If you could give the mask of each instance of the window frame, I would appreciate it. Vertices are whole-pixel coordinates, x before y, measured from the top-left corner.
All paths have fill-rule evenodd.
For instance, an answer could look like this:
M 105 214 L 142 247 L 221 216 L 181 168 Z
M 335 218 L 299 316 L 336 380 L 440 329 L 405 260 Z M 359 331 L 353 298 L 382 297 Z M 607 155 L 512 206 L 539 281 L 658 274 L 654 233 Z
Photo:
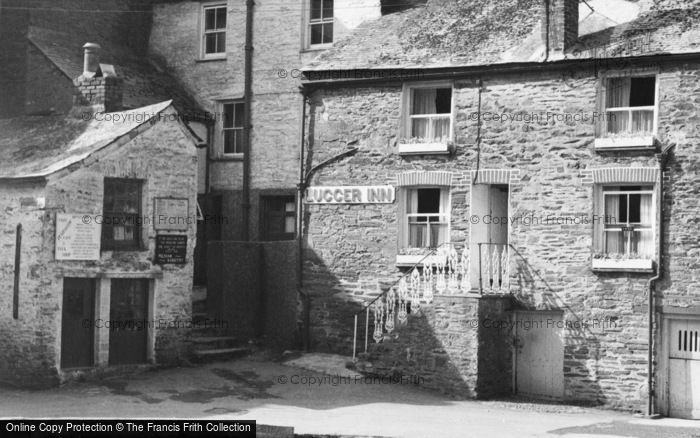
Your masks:
M 618 71 L 606 72 L 602 74 L 598 84 L 597 98 L 598 120 L 596 121 L 594 146 L 596 150 L 631 150 L 640 149 L 644 150 L 655 149 L 658 132 L 659 104 L 660 99 L 659 74 L 658 70 L 643 69 L 641 70 Z M 612 135 L 607 132 L 608 107 L 607 102 L 610 80 L 626 77 L 635 78 L 654 77 L 654 104 L 646 107 L 610 107 L 614 109 L 631 111 L 635 108 L 645 108 L 653 110 L 652 132 L 648 133 L 642 133 L 636 134 L 631 132 L 626 135 Z
M 314 0 L 306 0 L 305 17 L 305 40 L 304 44 L 305 48 L 311 50 L 324 49 L 332 47 L 336 38 L 335 30 L 336 31 L 335 21 L 336 9 L 337 6 L 333 0 L 333 13 L 332 17 L 328 18 L 313 19 L 311 18 L 312 2 Z M 324 25 L 326 24 L 331 24 L 333 28 L 333 37 L 331 42 L 314 44 L 311 41 L 311 37 L 312 33 L 311 28 L 315 25 Z M 327 0 L 322 0 L 321 12 L 323 11 L 323 3 Z
M 399 252 L 409 251 L 407 252 L 422 251 L 427 252 L 450 242 L 451 220 L 451 210 L 452 194 L 449 186 L 428 185 L 422 186 L 404 186 L 400 187 L 399 219 L 401 222 L 397 239 Z M 445 226 L 445 242 L 438 242 L 436 247 L 427 246 L 417 247 L 411 246 L 410 226 L 411 224 L 410 217 L 424 216 L 437 217 L 444 216 L 444 220 L 437 223 Z M 440 198 L 439 213 L 408 213 L 408 198 L 414 192 L 423 189 L 440 189 Z M 428 231 L 426 239 L 430 242 L 430 226 L 427 226 Z M 432 223 L 429 220 L 424 223 L 428 225 Z
M 449 153 L 449 147 L 452 143 L 454 138 L 455 118 L 455 90 L 454 83 L 450 81 L 431 81 L 420 83 L 404 83 L 402 90 L 401 115 L 401 125 L 399 131 L 399 141 L 398 143 L 399 153 L 403 155 L 416 154 L 444 154 Z M 448 87 L 451 91 L 451 97 L 449 118 L 450 122 L 448 130 L 448 137 L 446 141 L 442 142 L 424 142 L 422 143 L 412 142 L 412 112 L 414 90 L 419 89 L 439 89 Z
M 600 183 L 594 185 L 594 209 L 592 257 L 592 270 L 599 271 L 648 272 L 652 272 L 654 264 L 658 262 L 656 258 L 658 215 L 657 195 L 658 185 L 650 182 L 627 182 L 623 183 Z M 606 194 L 611 195 L 627 195 L 636 194 L 651 195 L 651 220 L 649 224 L 643 222 L 635 223 L 629 222 L 629 203 L 628 201 L 627 221 L 623 223 L 605 224 L 605 200 Z M 631 233 L 631 230 L 624 230 L 631 225 L 636 229 L 650 230 L 652 237 L 651 245 L 652 249 L 650 254 L 642 257 L 637 252 L 636 257 L 632 257 L 631 248 L 631 234 L 625 238 L 625 252 L 621 254 L 608 253 L 606 249 L 607 245 L 607 240 L 606 236 L 607 230 L 620 228 L 621 232 Z M 640 187 L 640 190 L 626 190 L 625 187 Z M 620 190 L 604 190 L 611 187 L 618 187 Z
M 298 204 L 295 194 L 279 193 L 281 194 L 264 194 L 260 195 L 260 211 L 261 215 L 260 226 L 260 240 L 265 241 L 284 241 L 295 240 L 297 236 L 297 214 Z M 282 213 L 282 226 L 286 225 L 286 218 L 291 217 L 294 221 L 294 231 L 278 233 L 273 235 L 270 231 L 270 201 L 281 201 L 285 207 Z M 286 205 L 291 203 L 293 206 L 293 210 L 289 211 L 286 210 Z
M 227 58 L 227 46 L 226 41 L 228 34 L 228 25 L 229 21 L 228 16 L 228 4 L 225 2 L 213 2 L 209 3 L 205 3 L 201 5 L 199 31 L 200 60 L 214 60 Z M 226 12 L 226 27 L 210 31 L 206 31 L 206 11 L 212 9 L 219 9 L 224 8 Z M 213 33 L 224 33 L 224 52 L 206 53 L 206 35 Z
M 138 251 L 144 249 L 143 238 L 143 231 L 144 229 L 142 221 L 144 209 L 143 201 L 144 197 L 144 187 L 145 183 L 143 179 L 114 177 L 104 177 L 103 182 L 103 194 L 102 211 L 103 221 L 100 241 L 102 251 Z M 138 186 L 137 189 L 138 199 L 135 201 L 138 206 L 138 212 L 134 214 L 110 211 L 106 209 L 108 182 L 113 183 L 124 183 Z M 133 216 L 137 219 L 134 224 L 134 239 L 127 241 L 121 241 L 106 237 L 106 230 L 113 229 L 113 224 L 105 224 L 103 219 L 107 218 L 111 221 L 116 216 Z
M 243 99 L 230 99 L 228 100 L 223 100 L 218 102 L 219 112 L 218 111 L 219 116 L 215 125 L 216 133 L 215 143 L 217 148 L 219 151 L 219 156 L 227 159 L 241 160 L 244 156 L 244 152 L 231 152 L 227 153 L 225 150 L 225 130 L 239 130 L 243 132 L 246 126 L 226 128 L 224 127 L 225 115 L 225 105 L 234 105 L 234 113 L 233 118 L 235 126 L 235 105 L 243 105 L 243 120 L 245 123 L 245 104 Z

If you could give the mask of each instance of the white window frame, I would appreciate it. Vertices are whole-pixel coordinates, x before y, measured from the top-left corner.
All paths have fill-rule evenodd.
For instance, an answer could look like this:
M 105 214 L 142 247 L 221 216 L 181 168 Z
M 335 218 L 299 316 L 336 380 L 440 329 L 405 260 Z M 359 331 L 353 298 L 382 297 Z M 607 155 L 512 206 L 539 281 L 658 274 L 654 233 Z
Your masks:
M 399 154 L 405 155 L 416 154 L 446 154 L 450 152 L 449 147 L 453 140 L 454 136 L 455 105 L 454 84 L 451 82 L 439 81 L 441 82 L 432 82 L 404 84 L 402 92 L 402 117 L 398 144 Z M 446 141 L 442 142 L 426 142 L 418 143 L 412 141 L 411 133 L 412 129 L 412 120 L 416 118 L 422 118 L 445 117 L 444 115 L 429 115 L 413 116 L 411 113 L 413 101 L 413 92 L 417 89 L 438 89 L 441 88 L 447 88 L 451 89 L 451 96 L 449 120 L 448 137 Z
M 429 250 L 434 248 L 427 246 L 410 246 L 410 235 L 411 217 L 428 217 L 428 221 L 425 222 L 427 231 L 426 236 L 427 241 L 430 242 L 430 228 L 429 224 L 437 224 L 445 226 L 445 242 L 439 242 L 437 246 L 449 243 L 450 235 L 451 211 L 451 195 L 450 188 L 446 186 L 407 186 L 401 188 L 404 201 L 403 203 L 400 220 L 404 222 L 405 232 L 399 238 L 399 245 L 401 249 L 416 250 Z M 407 198 L 421 189 L 440 189 L 440 213 L 409 213 L 407 210 L 408 205 Z M 438 218 L 437 222 L 431 222 L 430 218 Z M 439 220 L 442 216 L 443 220 Z
M 234 130 L 243 131 L 244 126 L 239 127 L 227 128 L 224 127 L 225 113 L 225 105 L 238 105 L 236 104 L 245 105 L 242 99 L 232 99 L 232 100 L 219 101 L 219 117 L 217 117 L 216 130 L 216 143 L 222 157 L 228 158 L 239 159 L 243 158 L 244 152 L 225 153 L 225 138 L 224 134 L 226 130 Z M 235 114 L 234 116 L 234 122 L 235 120 Z
M 200 33 L 199 37 L 200 41 L 200 59 L 206 60 L 226 58 L 227 51 L 207 54 L 206 52 L 206 35 L 213 33 L 224 33 L 224 38 L 226 41 L 229 18 L 228 15 L 228 7 L 227 3 L 216 2 L 212 3 L 206 3 L 201 5 L 200 20 Z M 206 11 L 212 9 L 218 9 L 223 7 L 226 11 L 227 19 L 227 24 L 226 28 L 209 31 L 205 30 L 206 24 Z
M 324 49 L 332 47 L 336 36 L 336 27 L 335 18 L 337 5 L 335 0 L 333 3 L 333 16 L 329 18 L 313 19 L 311 17 L 311 4 L 312 0 L 306 0 L 305 17 L 305 42 L 304 46 L 308 49 L 314 50 L 317 49 Z M 333 41 L 327 43 L 311 44 L 311 29 L 312 25 L 318 25 L 329 24 L 329 23 L 333 25 Z
M 600 80 L 598 94 L 599 101 L 595 143 L 595 149 L 600 150 L 655 149 L 658 128 L 659 104 L 659 76 L 657 71 L 642 70 L 629 72 L 610 72 L 603 75 Z M 655 77 L 654 105 L 642 107 L 607 107 L 607 96 L 610 79 L 616 79 L 622 77 L 636 78 L 647 77 Z M 651 132 L 635 134 L 631 132 L 627 135 L 610 135 L 607 131 L 607 125 L 609 114 L 621 113 L 631 118 L 634 110 L 653 111 L 653 126 Z
M 594 257 L 592 261 L 592 269 L 598 271 L 616 271 L 649 272 L 653 271 L 653 265 L 656 253 L 652 250 L 652 254 L 643 257 L 631 258 L 631 234 L 625 240 L 625 251 L 622 257 L 611 257 L 606 249 L 607 243 L 607 233 L 614 232 L 630 232 L 624 230 L 625 226 L 646 230 L 652 235 L 652 249 L 656 247 L 656 239 L 658 208 L 656 197 L 656 185 L 651 183 L 609 183 L 609 184 L 595 184 L 596 196 L 596 202 L 594 208 L 594 243 L 594 253 L 605 257 L 601 258 Z M 632 195 L 630 194 L 651 195 L 651 205 L 652 211 L 650 223 L 641 223 L 619 222 L 615 224 L 606 224 L 604 219 L 607 213 L 615 218 L 616 214 L 605 212 L 606 196 Z M 625 190 L 630 186 L 641 186 L 642 190 Z M 620 190 L 604 190 L 610 187 L 620 187 Z M 628 218 L 629 220 L 629 200 L 628 202 Z

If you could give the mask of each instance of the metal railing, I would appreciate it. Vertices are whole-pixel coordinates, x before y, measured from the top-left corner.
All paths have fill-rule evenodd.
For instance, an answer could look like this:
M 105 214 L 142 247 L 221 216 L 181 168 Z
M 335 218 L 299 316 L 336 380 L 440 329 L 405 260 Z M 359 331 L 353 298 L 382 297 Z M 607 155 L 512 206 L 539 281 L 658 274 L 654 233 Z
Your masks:
M 470 281 L 471 270 L 470 255 L 471 245 L 462 245 L 459 252 L 457 244 L 445 243 L 432 249 L 413 265 L 386 290 L 370 301 L 359 311 L 354 313 L 353 348 L 353 360 L 357 355 L 358 329 L 360 315 L 364 314 L 364 352 L 367 353 L 370 338 L 369 329 L 371 316 L 375 317 L 372 338 L 379 343 L 386 333 L 392 333 L 397 324 L 406 324 L 409 314 L 417 311 L 421 305 L 431 303 L 435 295 L 461 295 L 471 293 L 509 293 L 509 244 L 478 243 L 479 265 L 479 282 L 477 287 Z

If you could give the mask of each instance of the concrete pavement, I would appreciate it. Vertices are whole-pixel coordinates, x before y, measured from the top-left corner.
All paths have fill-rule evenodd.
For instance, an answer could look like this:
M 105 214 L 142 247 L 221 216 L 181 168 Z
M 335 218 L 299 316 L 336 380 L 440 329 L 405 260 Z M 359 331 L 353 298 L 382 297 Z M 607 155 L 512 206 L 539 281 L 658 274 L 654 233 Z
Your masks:
M 263 424 L 293 426 L 297 434 L 330 434 L 358 436 L 424 437 L 614 437 L 619 436 L 700 438 L 700 422 L 673 420 L 641 420 L 625 413 L 558 405 L 519 403 L 504 401 L 455 401 L 422 389 L 409 379 L 395 382 L 363 379 L 352 373 L 330 375 L 261 359 L 251 358 L 232 362 L 215 363 L 193 368 L 176 368 L 143 372 L 128 379 L 116 378 L 87 383 L 74 383 L 50 390 L 30 391 L 0 388 L 0 416 L 14 418 L 80 417 L 95 418 L 192 418 L 251 419 Z

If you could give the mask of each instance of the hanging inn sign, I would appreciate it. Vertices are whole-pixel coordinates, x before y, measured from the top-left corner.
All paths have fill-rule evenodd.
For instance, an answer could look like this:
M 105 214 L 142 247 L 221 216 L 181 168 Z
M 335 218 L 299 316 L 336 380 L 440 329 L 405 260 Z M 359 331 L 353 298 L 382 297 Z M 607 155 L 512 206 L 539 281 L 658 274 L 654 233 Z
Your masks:
M 395 191 L 394 186 L 319 186 L 307 188 L 304 199 L 307 204 L 390 204 L 394 202 L 395 198 Z

